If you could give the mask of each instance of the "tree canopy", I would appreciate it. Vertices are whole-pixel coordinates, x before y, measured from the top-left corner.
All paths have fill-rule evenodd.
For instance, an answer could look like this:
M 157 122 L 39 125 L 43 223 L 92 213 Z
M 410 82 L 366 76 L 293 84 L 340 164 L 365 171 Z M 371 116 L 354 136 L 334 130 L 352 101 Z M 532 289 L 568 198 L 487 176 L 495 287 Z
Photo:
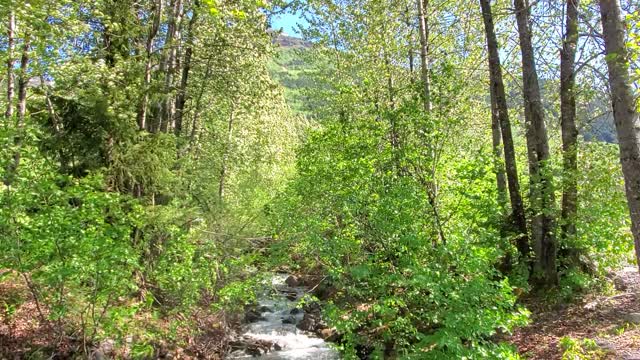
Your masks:
M 639 101 L 640 6 L 631 0 L 504 1 L 492 0 L 306 0 L 284 1 L 240 0 L 0 0 L 0 109 L 0 357 L 61 358 L 161 358 L 169 347 L 180 358 L 222 358 L 235 348 L 244 312 L 253 310 L 273 271 L 316 280 L 300 303 L 307 313 L 315 305 L 344 359 L 446 359 L 521 358 L 507 335 L 531 322 L 531 302 L 574 302 L 587 294 L 613 292 L 611 273 L 640 262 L 640 137 Z M 274 19 L 285 12 L 304 17 L 299 40 L 271 28 Z M 565 357 L 583 351 L 580 344 L 564 341 Z

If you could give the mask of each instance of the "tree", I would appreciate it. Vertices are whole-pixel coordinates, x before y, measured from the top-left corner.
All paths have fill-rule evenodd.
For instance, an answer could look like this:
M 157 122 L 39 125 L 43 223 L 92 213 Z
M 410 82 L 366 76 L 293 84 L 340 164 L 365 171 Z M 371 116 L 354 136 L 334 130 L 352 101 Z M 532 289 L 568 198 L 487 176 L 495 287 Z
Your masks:
M 14 9 L 10 9 L 8 22 L 7 29 L 7 96 L 7 105 L 5 113 L 8 122 L 13 115 L 14 81 L 13 69 L 14 65 L 14 46 L 15 18 L 15 14 L 13 10 Z
M 504 150 L 504 156 L 509 194 L 512 212 L 512 219 L 515 229 L 518 234 L 517 246 L 520 256 L 525 260 L 529 253 L 529 247 L 524 206 L 520 191 L 517 166 L 509 116 L 498 49 L 498 45 L 494 27 L 492 12 L 489 0 L 480 0 L 482 15 L 484 23 L 488 52 L 488 59 L 490 74 L 490 91 L 492 102 L 496 106 L 492 106 L 492 117 L 496 118 L 500 128 Z M 496 142 L 494 139 L 494 146 Z
M 4 184 L 9 185 L 13 182 L 20 163 L 26 116 L 27 114 L 27 88 L 30 77 L 29 72 L 30 55 L 31 47 L 30 30 L 26 25 L 22 38 L 22 49 L 19 70 L 17 76 L 18 93 L 17 116 L 15 123 L 15 127 L 13 160 L 5 170 Z M 13 69 L 8 69 L 7 106 L 6 115 L 8 119 L 13 115 L 13 92 L 14 90 Z M 6 65 L 13 67 L 12 53 L 16 25 L 16 21 L 14 12 L 10 11 L 9 27 L 8 36 L 10 41 L 9 46 L 9 59 Z
M 618 0 L 599 0 L 608 71 L 615 126 L 617 132 L 620 151 L 620 160 L 625 181 L 625 187 L 631 220 L 631 231 L 634 238 L 637 263 L 640 267 L 640 120 L 629 74 L 629 52 L 625 45 L 625 27 L 621 17 L 621 13 Z
M 494 164 L 496 176 L 496 185 L 498 193 L 498 202 L 505 211 L 507 204 L 507 192 L 508 192 L 506 180 L 506 173 L 503 165 L 503 161 L 502 138 L 501 140 L 502 133 L 500 129 L 500 122 L 498 116 L 497 104 L 494 93 L 490 94 L 491 100 L 491 119 L 492 143 L 494 154 Z
M 160 66 L 160 70 L 164 77 L 164 94 L 165 98 L 162 103 L 157 126 L 156 131 L 167 132 L 171 130 L 174 124 L 175 117 L 176 104 L 173 91 L 174 87 L 174 79 L 177 68 L 178 56 L 178 49 L 180 42 L 180 25 L 183 13 L 183 7 L 182 0 L 171 0 L 169 8 L 169 19 L 165 42 L 163 58 Z
M 578 12 L 579 0 L 566 0 L 566 26 L 561 53 L 560 73 L 561 121 L 563 156 L 563 185 L 561 219 L 561 238 L 566 239 L 574 237 L 576 233 L 577 193 L 577 148 L 578 132 L 576 124 L 575 72 L 576 47 L 578 38 Z
M 531 229 L 533 246 L 536 257 L 534 275 L 545 285 L 553 285 L 557 282 L 555 224 L 553 211 L 555 204 L 552 176 L 548 168 L 549 154 L 549 147 L 537 73 L 530 26 L 529 7 L 525 0 L 514 0 L 522 62 L 523 92 L 525 121 L 530 173 L 530 200 L 532 211 Z
M 180 85 L 176 101 L 176 105 L 175 132 L 176 136 L 182 135 L 183 122 L 185 106 L 187 99 L 187 90 L 189 75 L 191 68 L 191 62 L 193 54 L 194 44 L 194 25 L 197 20 L 199 1 L 194 1 L 190 20 L 188 24 L 187 31 L 186 48 L 184 52 L 184 58 L 182 62 L 182 67 Z
M 423 88 L 423 98 L 425 111 L 428 113 L 432 110 L 432 106 L 430 85 L 429 64 L 429 32 L 428 9 L 429 0 L 417 0 L 420 41 L 421 76 Z
M 56 323 L 54 337 L 62 338 L 64 330 L 72 329 L 79 341 L 92 342 L 95 335 L 109 329 L 106 322 L 121 296 L 130 304 L 137 303 L 136 289 L 162 300 L 151 307 L 168 305 L 187 315 L 203 294 L 209 299 L 219 298 L 216 292 L 236 277 L 235 265 L 225 264 L 225 269 L 214 274 L 211 270 L 233 253 L 240 259 L 253 250 L 245 237 L 264 236 L 264 206 L 280 188 L 291 171 L 293 155 L 304 121 L 292 115 L 285 103 L 281 87 L 271 80 L 266 67 L 273 53 L 272 38 L 266 28 L 265 5 L 250 0 L 219 3 L 194 0 L 102 0 L 4 1 L 0 5 L 2 75 L 0 147 L 0 181 L 6 180 L 11 187 L 0 183 L 0 267 L 23 276 L 33 297 L 42 307 L 41 320 L 45 327 L 51 317 Z M 218 207 L 217 183 L 223 183 L 225 203 Z M 190 147 L 184 146 L 190 131 L 194 136 Z M 54 342 L 44 351 L 58 352 Z M 237 137 L 223 136 L 232 127 Z M 3 269 L 0 282 L 8 279 Z M 234 106 L 225 106 L 236 98 Z M 11 80 L 7 90 L 7 74 Z
M 16 171 L 20 162 L 20 150 L 25 123 L 27 108 L 27 88 L 30 77 L 28 71 L 30 59 L 30 55 L 29 53 L 31 49 L 30 38 L 30 33 L 27 31 L 24 36 L 22 53 L 20 62 L 20 66 L 18 80 L 18 106 L 16 126 L 17 132 L 15 143 L 17 148 L 14 154 L 14 160 L 13 171 Z
M 147 116 L 149 96 L 149 90 L 148 88 L 151 82 L 152 68 L 152 56 L 154 40 L 158 32 L 161 20 L 163 5 L 163 0 L 154 0 L 151 11 L 153 20 L 149 29 L 147 38 L 145 44 L 145 58 L 146 56 L 143 89 L 143 93 L 137 116 L 139 129 L 143 130 L 147 128 Z

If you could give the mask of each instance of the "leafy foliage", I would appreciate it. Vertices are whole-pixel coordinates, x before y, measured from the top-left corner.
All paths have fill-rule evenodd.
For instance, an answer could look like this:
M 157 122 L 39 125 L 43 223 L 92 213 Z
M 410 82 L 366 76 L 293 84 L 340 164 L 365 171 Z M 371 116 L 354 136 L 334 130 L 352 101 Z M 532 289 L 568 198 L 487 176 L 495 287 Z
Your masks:
M 183 341 L 203 326 L 198 315 L 218 313 L 219 330 L 257 299 L 254 291 L 268 269 L 321 273 L 333 291 L 323 302 L 325 320 L 338 331 L 344 357 L 428 359 L 488 358 L 518 359 L 516 350 L 500 341 L 502 335 L 527 323 L 529 312 L 517 304 L 517 296 L 529 290 L 528 259 L 518 259 L 506 195 L 495 183 L 503 164 L 493 151 L 489 99 L 481 17 L 465 2 L 445 2 L 429 10 L 421 28 L 415 1 L 330 1 L 180 0 L 14 1 L 0 0 L 2 83 L 0 141 L 0 281 L 22 283 L 29 293 L 2 297 L 2 324 L 8 328 L 24 303 L 33 303 L 38 321 L 63 349 L 63 339 L 77 339 L 89 356 L 89 344 L 112 340 L 134 358 L 152 358 L 157 340 Z M 560 243 L 560 283 L 553 295 L 568 298 L 591 287 L 609 271 L 632 260 L 628 213 L 616 145 L 591 141 L 598 138 L 614 142 L 608 117 L 592 114 L 608 108 L 601 79 L 594 80 L 604 61 L 595 57 L 579 74 L 579 124 L 587 127 L 593 122 L 607 124 L 605 138 L 586 128 L 579 150 L 577 235 Z M 555 65 L 556 47 L 536 50 L 545 64 L 542 82 L 552 156 L 544 175 L 558 177 L 561 159 Z M 526 127 L 519 118 L 524 103 L 517 90 L 522 79 L 516 76 L 507 83 L 522 190 L 531 183 L 525 143 Z M 306 11 L 305 40 L 282 37 L 268 29 L 270 17 L 285 8 Z M 565 358 L 578 358 L 599 353 L 590 342 L 564 339 Z M 630 59 L 638 59 L 637 12 L 628 12 Z M 495 11 L 501 43 L 510 35 L 510 12 Z M 582 28 L 594 28 L 592 2 L 585 3 Z M 520 63 L 505 49 L 505 72 L 516 74 Z M 544 21 L 556 22 L 563 12 L 546 2 Z M 533 39 L 545 38 L 558 27 L 542 22 Z M 585 59 L 596 46 L 586 35 L 579 41 Z M 526 202 L 531 220 L 536 215 L 531 196 Z M 540 211 L 555 217 L 555 203 Z M 508 3 L 500 0 L 492 6 L 501 11 Z M 44 357 L 49 349 L 39 349 L 31 355 Z
M 270 78 L 266 65 L 274 50 L 263 12 L 269 5 L 256 1 L 220 2 L 147 0 L 143 1 L 96 1 L 12 2 L 1 7 L 2 26 L 13 15 L 17 26 L 12 38 L 13 48 L 2 47 L 3 65 L 8 58 L 18 65 L 12 78 L 16 89 L 27 93 L 25 113 L 2 118 L 0 165 L 1 217 L 0 266 L 25 281 L 32 298 L 22 302 L 35 300 L 41 325 L 52 327 L 56 340 L 74 332 L 84 344 L 110 338 L 128 349 L 132 357 L 149 358 L 159 337 L 172 336 L 176 342 L 184 339 L 157 329 L 165 325 L 199 331 L 189 321 L 193 312 L 236 311 L 254 300 L 254 279 L 247 276 L 248 266 L 257 262 L 257 257 L 247 238 L 269 235 L 262 211 L 291 174 L 294 150 L 306 121 L 292 114 L 285 102 L 282 88 Z M 17 110 L 20 99 L 3 96 L 0 106 Z M 10 303 L 7 314 L 23 304 Z
M 564 351 L 562 358 L 564 360 L 570 360 L 593 359 L 593 360 L 606 358 L 606 352 L 601 349 L 595 342 L 594 340 L 586 338 L 586 339 L 579 340 L 569 337 L 565 337 L 561 339 L 560 345 Z

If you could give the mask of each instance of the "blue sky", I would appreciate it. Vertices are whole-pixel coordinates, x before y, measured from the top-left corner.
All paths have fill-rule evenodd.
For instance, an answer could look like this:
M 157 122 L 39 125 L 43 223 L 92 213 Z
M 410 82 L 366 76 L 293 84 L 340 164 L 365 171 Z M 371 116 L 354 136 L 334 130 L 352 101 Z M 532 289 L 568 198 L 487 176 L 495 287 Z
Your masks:
M 299 13 L 291 14 L 288 13 L 280 15 L 272 17 L 272 26 L 274 29 L 278 29 L 282 28 L 284 33 L 288 35 L 296 36 L 300 36 L 299 32 L 296 29 L 298 24 L 306 25 L 306 21 L 301 16 Z

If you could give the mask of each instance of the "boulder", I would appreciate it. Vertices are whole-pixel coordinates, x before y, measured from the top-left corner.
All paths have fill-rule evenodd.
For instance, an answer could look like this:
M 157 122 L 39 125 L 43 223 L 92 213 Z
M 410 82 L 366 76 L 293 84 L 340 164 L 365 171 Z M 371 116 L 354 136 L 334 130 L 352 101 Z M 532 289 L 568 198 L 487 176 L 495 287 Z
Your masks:
M 304 286 L 309 288 L 313 288 L 315 287 L 322 282 L 325 281 L 325 277 L 318 275 L 305 275 L 307 276 L 300 277 L 298 278 L 300 282 L 300 286 Z
M 308 314 L 305 314 L 305 315 L 301 321 L 297 324 L 297 328 L 301 330 L 306 331 L 313 332 L 317 328 L 316 319 Z
M 305 313 L 303 319 L 297 324 L 297 328 L 304 331 L 315 332 L 319 331 L 321 329 L 326 327 L 326 324 L 322 320 L 319 314 L 309 313 Z
M 314 332 L 318 332 L 319 330 L 327 327 L 322 318 L 322 313 L 320 304 L 317 302 L 311 302 L 303 305 L 304 314 L 303 318 L 297 325 L 298 328 L 305 331 Z
M 640 313 L 626 313 L 623 318 L 626 322 L 637 325 L 640 325 Z
M 106 339 L 101 342 L 98 345 L 95 349 L 91 354 L 90 359 L 95 360 L 102 360 L 106 359 L 111 358 L 114 353 L 115 347 L 115 341 L 111 339 Z
M 106 356 L 112 355 L 114 351 L 115 347 L 115 341 L 111 339 L 106 339 L 100 343 L 98 347 L 99 350 Z
M 106 358 L 105 354 L 99 349 L 98 349 L 93 352 L 92 353 L 90 357 L 91 360 L 105 360 Z
M 285 295 L 286 298 L 290 301 L 294 301 L 297 299 L 298 295 L 296 291 L 281 290 L 281 293 Z
M 323 328 L 318 331 L 318 335 L 324 340 L 329 342 L 333 342 L 337 340 L 338 336 L 336 329 L 332 328 Z
M 236 358 L 243 357 L 246 353 L 245 354 L 244 350 L 234 350 L 228 355 L 232 358 Z
M 304 303 L 303 309 L 306 313 L 310 313 L 319 315 L 321 312 L 321 307 L 319 303 L 317 302 L 309 302 L 305 304 Z
M 334 296 L 336 292 L 336 288 L 329 284 L 325 281 L 319 283 L 313 290 L 312 294 L 320 300 L 323 301 L 328 300 Z
M 248 309 L 245 313 L 244 321 L 247 323 L 251 323 L 259 321 L 263 321 L 266 320 L 261 314 L 259 310 L 255 309 Z
M 287 316 L 282 319 L 282 323 L 285 324 L 296 324 L 296 318 L 293 316 Z
M 258 347 L 249 346 L 245 351 L 248 355 L 250 355 L 254 357 L 258 357 L 262 355 L 263 355 L 264 352 Z
M 615 276 L 613 279 L 613 283 L 616 291 L 624 292 L 627 291 L 628 287 L 628 286 L 626 282 L 623 278 L 619 276 Z
M 285 281 L 286 284 L 290 287 L 296 287 L 300 286 L 300 280 L 296 277 L 292 275 L 288 277 L 287 277 Z
M 275 348 L 275 343 L 270 341 L 252 338 L 248 336 L 244 336 L 239 338 L 234 339 L 229 342 L 231 349 L 230 355 L 233 357 L 241 357 L 242 354 L 246 354 L 254 357 L 261 356 L 269 352 L 273 348 Z
M 165 341 L 159 341 L 156 347 L 157 349 L 157 357 L 160 358 L 165 358 L 169 352 L 169 349 Z
M 298 308 L 295 308 L 291 309 L 289 313 L 292 315 L 296 315 L 302 312 L 302 310 Z

